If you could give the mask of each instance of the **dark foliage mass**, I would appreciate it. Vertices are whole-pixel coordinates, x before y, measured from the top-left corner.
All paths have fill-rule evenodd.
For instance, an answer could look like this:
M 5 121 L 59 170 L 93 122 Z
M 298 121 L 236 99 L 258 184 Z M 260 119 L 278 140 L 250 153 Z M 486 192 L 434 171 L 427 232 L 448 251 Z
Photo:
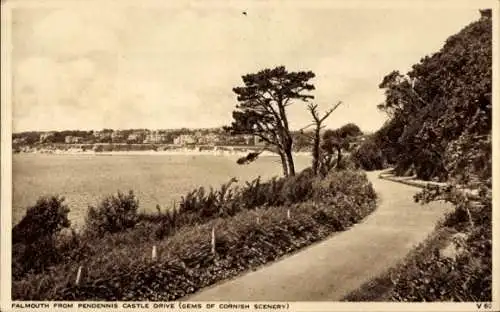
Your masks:
M 49 237 L 59 232 L 64 228 L 70 226 L 70 222 L 67 217 L 69 209 L 64 203 L 64 197 L 50 196 L 52 197 L 40 197 L 34 206 L 28 208 L 26 215 L 12 230 L 13 243 L 23 243 L 30 244 L 35 242 L 42 237 Z
M 415 174 L 422 179 L 434 179 L 445 180 L 458 174 L 463 170 L 484 169 L 475 172 L 480 175 L 491 170 L 491 151 L 489 147 L 491 142 L 492 74 L 492 27 L 491 18 L 484 14 L 480 20 L 469 25 L 457 34 L 449 37 L 442 49 L 433 55 L 424 57 L 406 76 L 395 71 L 385 76 L 379 87 L 385 90 L 386 98 L 385 102 L 379 105 L 380 109 L 388 113 L 390 119 L 382 128 L 370 138 L 371 148 L 363 148 L 370 153 L 360 156 L 363 167 L 370 169 L 379 169 L 381 152 L 385 162 L 392 163 L 398 174 Z M 477 154 L 471 163 L 461 161 L 468 154 Z M 372 149 L 378 145 L 378 152 Z
M 68 228 L 70 224 L 68 217 L 69 208 L 63 203 L 65 198 L 54 196 L 50 197 L 41 197 L 34 206 L 28 208 L 26 215 L 12 230 L 13 255 L 12 268 L 14 278 L 19 277 L 30 271 L 35 272 L 43 271 L 47 267 L 60 260 L 60 255 L 57 250 L 56 245 L 56 235 L 60 233 L 64 228 Z
M 387 164 L 384 154 L 380 147 L 373 138 L 369 138 L 366 142 L 359 146 L 352 154 L 352 158 L 355 163 L 362 168 L 366 170 L 380 170 L 386 168 Z

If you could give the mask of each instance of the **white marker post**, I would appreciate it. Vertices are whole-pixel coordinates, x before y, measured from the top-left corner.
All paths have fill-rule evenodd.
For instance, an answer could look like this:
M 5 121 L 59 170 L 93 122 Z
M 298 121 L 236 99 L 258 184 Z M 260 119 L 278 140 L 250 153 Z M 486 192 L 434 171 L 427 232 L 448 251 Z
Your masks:
M 260 224 L 260 219 L 257 215 L 256 219 L 256 223 L 259 224 Z
M 157 249 L 155 244 L 152 249 L 152 260 L 155 261 L 156 261 L 157 257 Z
M 78 286 L 80 284 L 82 277 L 82 266 L 79 266 L 77 273 L 76 280 L 75 279 L 75 284 Z
M 215 227 L 212 228 L 211 241 L 211 250 L 213 255 L 215 255 Z
M 287 212 L 287 219 L 290 219 L 290 209 L 288 209 Z

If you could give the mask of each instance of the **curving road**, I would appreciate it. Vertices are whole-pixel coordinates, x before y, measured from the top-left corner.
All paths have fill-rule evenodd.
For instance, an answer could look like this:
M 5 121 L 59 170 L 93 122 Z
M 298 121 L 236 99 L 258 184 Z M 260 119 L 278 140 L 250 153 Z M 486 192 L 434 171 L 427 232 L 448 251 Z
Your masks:
M 250 273 L 208 288 L 181 300 L 199 301 L 338 301 L 349 293 L 396 264 L 400 260 L 417 244 L 423 241 L 433 230 L 437 222 L 452 206 L 437 201 L 424 206 L 414 202 L 413 195 L 420 190 L 414 187 L 377 178 L 380 172 L 368 172 L 368 176 L 379 196 L 378 208 L 362 222 L 345 231 L 295 254 Z

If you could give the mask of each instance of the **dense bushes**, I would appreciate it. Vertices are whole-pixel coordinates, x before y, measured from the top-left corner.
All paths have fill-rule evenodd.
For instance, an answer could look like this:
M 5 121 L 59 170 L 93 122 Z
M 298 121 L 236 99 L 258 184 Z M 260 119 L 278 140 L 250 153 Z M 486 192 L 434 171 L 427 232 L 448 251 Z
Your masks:
M 288 205 L 303 202 L 311 198 L 313 194 L 313 182 L 315 178 L 310 170 L 307 169 L 297 175 L 285 178 L 274 178 L 266 182 L 261 182 L 260 177 L 241 186 L 232 186 L 237 180 L 233 178 L 218 189 L 209 188 L 208 192 L 204 186 L 194 190 L 182 197 L 178 207 L 164 212 L 159 211 L 158 215 L 152 216 L 139 215 L 139 220 L 159 220 L 163 228 L 156 229 L 158 237 L 163 237 L 183 226 L 201 224 L 218 217 L 226 217 L 233 216 L 241 211 L 254 209 L 264 206 L 277 206 Z
M 137 212 L 139 205 L 139 203 L 132 190 L 126 195 L 120 192 L 116 195 L 109 196 L 103 199 L 97 207 L 89 206 L 87 216 L 85 222 L 86 231 L 94 232 L 98 234 L 102 234 L 107 232 L 112 233 L 118 232 L 130 228 L 134 227 L 138 220 Z
M 374 170 L 380 170 L 386 168 L 387 164 L 386 160 L 380 147 L 376 142 L 374 138 L 369 137 L 366 141 L 361 144 L 357 149 L 353 151 L 352 155 L 352 159 L 355 164 L 362 169 L 371 171 Z
M 60 265 L 42 274 L 31 275 L 12 283 L 13 300 L 174 300 L 221 280 L 273 260 L 291 251 L 299 249 L 325 237 L 331 233 L 345 229 L 365 216 L 375 208 L 375 195 L 363 172 L 340 172 L 334 171 L 322 181 L 315 181 L 315 191 L 308 195 L 310 199 L 301 203 L 277 207 L 262 207 L 251 210 L 243 210 L 233 216 L 222 218 L 215 217 L 211 220 L 199 225 L 179 228 L 169 239 L 155 240 L 147 236 L 147 228 L 142 227 L 143 223 L 139 222 L 135 228 L 114 234 L 108 234 L 89 242 L 91 248 L 100 251 L 95 256 Z M 77 269 L 80 265 L 89 270 L 79 286 L 73 283 Z M 216 236 L 215 255 L 211 253 L 211 231 L 214 227 Z M 157 246 L 158 256 L 156 261 L 151 260 L 151 249 Z M 282 189 L 292 192 L 297 181 Z M 290 209 L 290 220 L 286 217 Z

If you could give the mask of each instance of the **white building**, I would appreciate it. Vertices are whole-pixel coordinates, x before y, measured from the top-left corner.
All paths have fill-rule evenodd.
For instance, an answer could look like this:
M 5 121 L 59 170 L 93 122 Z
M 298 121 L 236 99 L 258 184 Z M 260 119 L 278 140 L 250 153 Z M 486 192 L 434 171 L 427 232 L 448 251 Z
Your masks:
M 168 137 L 167 135 L 158 131 L 154 131 L 145 136 L 144 144 L 145 143 L 155 143 L 153 144 L 163 143 L 167 141 Z
M 66 136 L 65 138 L 65 142 L 66 144 L 70 144 L 81 143 L 83 140 L 83 138 L 74 136 Z
M 136 143 L 142 143 L 144 140 L 144 135 L 142 135 L 138 133 L 131 133 L 127 138 L 127 142 Z
M 174 144 L 179 145 L 183 145 L 194 144 L 197 142 L 195 138 L 191 135 L 181 135 L 174 139 Z
M 220 143 L 220 138 L 217 134 L 209 133 L 211 134 L 204 135 L 198 138 L 197 143 L 199 144 L 210 145 L 214 145 Z

